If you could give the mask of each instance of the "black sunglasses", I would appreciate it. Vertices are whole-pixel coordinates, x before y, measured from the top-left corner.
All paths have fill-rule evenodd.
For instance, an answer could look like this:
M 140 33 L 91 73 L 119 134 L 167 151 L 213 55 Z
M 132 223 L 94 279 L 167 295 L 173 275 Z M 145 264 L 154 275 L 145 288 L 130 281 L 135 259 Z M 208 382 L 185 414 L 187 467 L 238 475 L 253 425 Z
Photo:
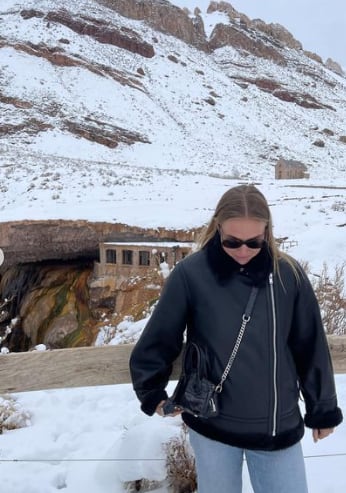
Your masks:
M 267 242 L 263 239 L 257 238 L 246 240 L 242 240 L 235 238 L 229 238 L 225 239 L 221 239 L 221 242 L 224 247 L 232 249 L 237 249 L 244 245 L 251 249 L 261 249 L 266 243 Z

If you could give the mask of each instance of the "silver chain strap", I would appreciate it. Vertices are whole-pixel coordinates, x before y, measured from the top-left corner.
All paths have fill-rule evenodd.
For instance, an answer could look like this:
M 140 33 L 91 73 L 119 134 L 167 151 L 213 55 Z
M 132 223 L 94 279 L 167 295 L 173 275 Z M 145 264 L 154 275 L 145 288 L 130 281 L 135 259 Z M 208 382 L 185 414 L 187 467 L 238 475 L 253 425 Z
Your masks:
M 254 305 L 258 290 L 256 286 L 252 290 L 245 312 L 242 316 L 242 323 L 239 331 L 238 336 L 233 349 L 230 357 L 220 380 L 219 384 L 215 388 L 216 393 L 221 393 L 223 388 L 223 384 L 227 377 L 230 371 L 234 361 L 237 353 L 245 331 L 247 323 L 250 321 L 251 317 L 252 310 Z
M 236 341 L 231 355 L 218 385 L 216 386 L 215 390 L 217 393 L 221 393 L 224 381 L 226 380 L 234 361 L 240 345 L 243 336 L 245 331 L 246 326 L 249 321 L 251 317 L 244 314 L 243 313 L 242 320 L 242 324 Z

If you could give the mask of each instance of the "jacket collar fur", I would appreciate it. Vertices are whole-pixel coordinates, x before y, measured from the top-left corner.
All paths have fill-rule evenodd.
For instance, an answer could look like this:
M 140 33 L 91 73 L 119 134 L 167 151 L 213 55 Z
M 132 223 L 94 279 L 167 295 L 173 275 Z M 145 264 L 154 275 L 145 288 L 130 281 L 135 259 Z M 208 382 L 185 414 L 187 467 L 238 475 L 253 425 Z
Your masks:
M 214 272 L 220 283 L 225 283 L 233 276 L 238 273 L 247 277 L 252 280 L 253 284 L 260 285 L 266 280 L 273 265 L 272 257 L 268 246 L 263 247 L 258 254 L 245 265 L 241 265 L 226 253 L 222 247 L 219 233 L 217 231 L 214 236 L 205 246 L 208 262 L 213 272 Z

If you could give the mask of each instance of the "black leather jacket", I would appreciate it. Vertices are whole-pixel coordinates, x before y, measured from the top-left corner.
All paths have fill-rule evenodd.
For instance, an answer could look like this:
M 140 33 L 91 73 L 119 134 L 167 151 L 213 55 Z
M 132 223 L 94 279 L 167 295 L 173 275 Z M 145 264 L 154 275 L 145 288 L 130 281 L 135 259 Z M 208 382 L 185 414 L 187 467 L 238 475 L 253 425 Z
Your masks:
M 273 274 L 271 256 L 265 248 L 243 268 L 223 251 L 217 235 L 205 248 L 187 257 L 176 266 L 166 282 L 159 301 L 131 356 L 130 367 L 134 388 L 145 413 L 152 415 L 160 401 L 168 398 L 165 389 L 171 372 L 172 364 L 181 351 L 185 329 L 187 326 L 187 341 L 194 340 L 202 349 L 206 357 L 208 378 L 218 384 L 238 334 L 244 309 L 253 285 L 259 285 L 259 290 L 251 319 L 248 324 L 237 355 L 220 397 L 220 412 L 217 417 L 202 419 L 183 413 L 182 418 L 191 428 L 205 436 L 234 446 L 253 449 L 272 450 L 288 447 L 300 440 L 304 432 L 304 424 L 298 403 L 300 392 L 305 400 L 305 424 L 312 428 L 334 427 L 342 421 L 342 414 L 337 404 L 332 366 L 316 298 L 308 278 L 299 266 L 299 282 L 287 261 L 281 259 L 279 274 Z

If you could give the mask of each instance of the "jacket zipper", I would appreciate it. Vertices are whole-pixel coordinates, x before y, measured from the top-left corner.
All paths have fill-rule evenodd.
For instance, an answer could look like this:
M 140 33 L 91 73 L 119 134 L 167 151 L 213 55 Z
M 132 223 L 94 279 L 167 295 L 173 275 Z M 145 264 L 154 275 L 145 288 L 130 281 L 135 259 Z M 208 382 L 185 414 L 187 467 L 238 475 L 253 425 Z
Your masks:
M 277 426 L 277 413 L 278 403 L 277 380 L 277 346 L 276 342 L 277 336 L 277 326 L 275 304 L 274 292 L 273 281 L 273 273 L 270 273 L 269 277 L 269 281 L 271 300 L 272 311 L 273 323 L 273 382 L 274 396 L 273 415 L 273 419 L 272 436 L 276 436 Z

